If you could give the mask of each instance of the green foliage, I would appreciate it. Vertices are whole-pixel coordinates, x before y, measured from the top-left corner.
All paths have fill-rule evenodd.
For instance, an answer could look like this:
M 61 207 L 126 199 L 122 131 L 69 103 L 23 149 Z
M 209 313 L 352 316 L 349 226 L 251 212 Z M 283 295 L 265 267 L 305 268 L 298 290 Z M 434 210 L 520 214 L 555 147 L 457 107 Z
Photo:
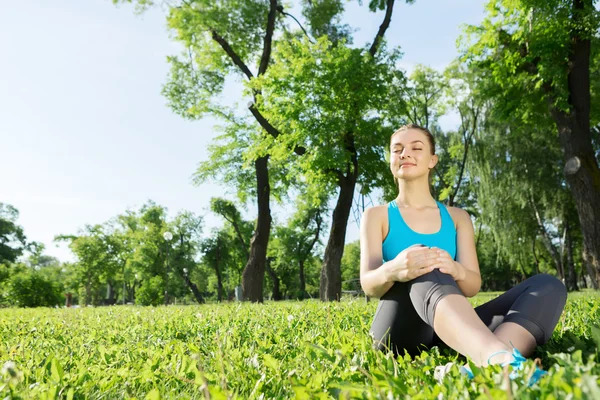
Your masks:
M 332 43 L 336 43 L 343 40 L 350 44 L 352 42 L 350 26 L 340 24 L 341 16 L 344 10 L 344 1 L 340 0 L 302 0 L 303 6 L 302 13 L 309 25 L 312 36 L 317 37 L 327 36 Z
M 149 279 L 144 280 L 141 286 L 136 293 L 136 304 L 147 306 L 149 305 L 156 306 L 164 303 L 164 293 L 165 287 L 164 280 L 159 276 L 155 276 Z
M 184 269 L 195 275 L 203 219 L 185 210 L 177 214 L 170 222 L 167 217 L 167 209 L 149 201 L 136 211 L 129 210 L 102 224 L 87 226 L 76 235 L 58 235 L 55 240 L 67 241 L 76 258 L 76 263 L 64 266 L 65 289 L 78 294 L 79 300 L 84 304 L 114 303 L 134 300 L 136 286 L 141 281 L 157 276 L 166 279 L 169 298 L 186 296 L 188 292 L 184 278 Z M 168 231 L 172 233 L 173 239 L 169 242 L 162 236 Z
M 439 125 L 439 117 L 445 113 L 445 107 L 443 95 L 447 84 L 443 78 L 442 74 L 432 68 L 418 64 L 410 75 L 406 91 L 408 122 L 422 126 L 430 130 L 434 135 L 440 130 Z
M 277 42 L 273 56 L 273 62 L 268 75 L 252 80 L 250 87 L 261 92 L 257 103 L 266 118 L 286 133 L 276 139 L 269 137 L 254 145 L 252 152 L 256 155 L 266 153 L 271 155 L 271 160 L 291 163 L 289 181 L 300 175 L 313 194 L 331 193 L 336 190 L 340 173 L 352 172 L 350 165 L 355 151 L 360 167 L 358 173 L 358 183 L 364 193 L 369 193 L 381 180 L 381 171 L 385 171 L 383 156 L 391 130 L 384 125 L 384 113 L 390 101 L 391 89 L 402 84 L 405 75 L 395 66 L 400 55 L 398 51 L 381 50 L 374 58 L 362 49 L 355 49 L 340 45 L 335 46 L 325 37 L 321 37 L 314 43 L 288 36 L 288 40 Z M 301 157 L 292 157 L 289 150 L 298 145 L 305 147 L 308 151 Z
M 499 366 L 481 369 L 473 381 L 460 374 L 458 368 L 465 360 L 452 351 L 434 348 L 414 358 L 398 357 L 372 349 L 369 328 L 378 302 L 355 301 L 325 304 L 316 301 L 255 304 L 237 303 L 181 307 L 114 307 L 49 310 L 0 309 L 0 330 L 3 339 L 0 345 L 0 396 L 12 398 L 52 398 L 59 394 L 74 398 L 197 398 L 201 397 L 243 399 L 318 398 L 384 398 L 449 399 L 504 398 L 535 399 L 555 398 L 597 399 L 600 370 L 598 347 L 590 321 L 600 321 L 600 296 L 590 294 L 571 298 L 549 343 L 538 349 L 535 356 L 540 357 L 548 375 L 530 389 L 526 384 L 527 376 L 534 368 L 533 359 L 527 361 L 524 371 L 507 388 L 504 384 L 505 374 Z M 433 377 L 434 368 L 451 361 L 457 364 L 440 384 Z M 482 294 L 474 299 L 475 304 L 490 300 L 494 294 Z
M 26 238 L 21 227 L 16 223 L 19 214 L 18 210 L 9 204 L 0 203 L 0 264 L 15 262 L 19 256 L 21 256 L 26 248 Z
M 352 280 L 359 279 L 360 275 L 360 241 L 358 240 L 353 242 L 352 242 L 345 245 L 344 252 L 341 263 L 342 279 L 343 282 Z
M 8 281 L 8 301 L 13 305 L 20 307 L 52 307 L 61 304 L 63 300 L 61 289 L 57 281 L 47 276 L 41 271 L 26 267 L 20 267 L 19 272 L 12 274 Z
M 284 224 L 274 223 L 273 235 L 269 243 L 268 256 L 272 261 L 271 267 L 280 278 L 283 297 L 301 299 L 317 294 L 309 291 L 309 287 L 318 287 L 320 268 L 316 266 L 320 263 L 319 255 L 322 248 L 321 236 L 325 228 L 324 223 L 324 217 L 329 210 L 325 199 L 327 195 L 313 196 L 306 187 L 298 192 L 295 203 L 288 210 L 296 210 L 285 215 L 287 219 Z M 305 288 L 301 287 L 300 278 L 301 270 L 305 283 Z

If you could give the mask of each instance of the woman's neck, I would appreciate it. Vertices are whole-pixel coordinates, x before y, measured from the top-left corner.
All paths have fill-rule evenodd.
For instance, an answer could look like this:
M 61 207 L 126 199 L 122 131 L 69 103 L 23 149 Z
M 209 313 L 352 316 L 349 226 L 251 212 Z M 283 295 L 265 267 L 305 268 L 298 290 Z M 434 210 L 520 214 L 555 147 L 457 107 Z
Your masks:
M 429 184 L 427 180 L 417 180 L 411 181 L 399 180 L 398 183 L 399 189 L 399 193 L 396 199 L 400 207 L 422 208 L 436 206 L 435 200 L 432 196 L 429 189 Z

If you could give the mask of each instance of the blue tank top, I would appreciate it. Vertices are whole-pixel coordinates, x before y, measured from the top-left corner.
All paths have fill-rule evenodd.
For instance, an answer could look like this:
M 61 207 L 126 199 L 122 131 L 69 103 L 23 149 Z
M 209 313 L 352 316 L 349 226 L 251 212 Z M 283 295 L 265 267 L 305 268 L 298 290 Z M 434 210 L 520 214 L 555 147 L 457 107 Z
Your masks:
M 422 244 L 429 247 L 437 247 L 446 250 L 454 260 L 456 257 L 456 230 L 452 218 L 444 205 L 436 201 L 441 217 L 441 228 L 437 233 L 429 234 L 424 234 L 413 231 L 406 223 L 402 216 L 395 200 L 388 204 L 388 210 L 389 232 L 382 245 L 383 261 L 386 262 L 394 258 L 405 249 L 415 244 Z

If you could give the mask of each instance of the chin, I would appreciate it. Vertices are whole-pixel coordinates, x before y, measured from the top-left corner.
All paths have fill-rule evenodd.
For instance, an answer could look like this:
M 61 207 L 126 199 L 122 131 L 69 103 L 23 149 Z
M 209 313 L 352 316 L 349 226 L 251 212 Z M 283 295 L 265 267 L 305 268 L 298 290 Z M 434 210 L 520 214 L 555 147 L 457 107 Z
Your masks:
M 409 172 L 403 172 L 396 175 L 396 178 L 400 180 L 411 181 L 413 181 L 421 179 L 427 179 L 427 175 L 425 175 L 418 173 L 414 174 Z

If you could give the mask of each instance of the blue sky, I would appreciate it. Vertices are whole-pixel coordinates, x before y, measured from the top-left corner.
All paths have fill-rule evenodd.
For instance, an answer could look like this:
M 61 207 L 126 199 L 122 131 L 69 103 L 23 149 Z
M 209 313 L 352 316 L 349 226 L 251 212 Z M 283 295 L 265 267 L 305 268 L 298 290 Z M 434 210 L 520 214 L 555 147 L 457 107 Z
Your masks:
M 207 157 L 205 148 L 214 136 L 214 120 L 187 121 L 172 113 L 160 93 L 169 69 L 165 57 L 179 53 L 180 47 L 168 37 L 163 10 L 157 9 L 136 16 L 131 6 L 114 7 L 110 0 L 21 0 L 17 2 L 4 2 L 0 18 L 0 202 L 11 204 L 20 211 L 19 222 L 28 238 L 46 244 L 46 253 L 65 261 L 73 259 L 65 245 L 57 246 L 51 241 L 56 234 L 75 233 L 86 224 L 102 223 L 129 208 L 137 208 L 150 199 L 168 208 L 171 216 L 184 209 L 205 216 L 205 232 L 221 224 L 221 220 L 208 212 L 210 197 L 223 195 L 225 189 L 216 184 L 193 187 L 189 181 L 199 162 Z M 400 45 L 404 54 L 401 64 L 407 71 L 419 63 L 442 69 L 457 56 L 456 45 L 462 23 L 476 24 L 483 19 L 484 0 L 418 0 L 412 5 L 397 2 L 391 24 L 386 36 L 391 46 Z M 355 33 L 355 46 L 371 41 L 382 19 L 382 13 L 371 14 L 355 0 L 348 3 L 344 21 L 359 30 Z M 358 228 L 355 222 L 349 221 L 347 242 L 358 239 Z M 235 99 L 239 88 L 232 84 L 225 95 Z M 281 222 L 286 216 L 280 207 L 273 206 L 275 215 Z M 255 207 L 249 204 L 245 218 L 255 218 Z M 444 119 L 447 127 L 453 127 L 455 120 L 451 116 Z

